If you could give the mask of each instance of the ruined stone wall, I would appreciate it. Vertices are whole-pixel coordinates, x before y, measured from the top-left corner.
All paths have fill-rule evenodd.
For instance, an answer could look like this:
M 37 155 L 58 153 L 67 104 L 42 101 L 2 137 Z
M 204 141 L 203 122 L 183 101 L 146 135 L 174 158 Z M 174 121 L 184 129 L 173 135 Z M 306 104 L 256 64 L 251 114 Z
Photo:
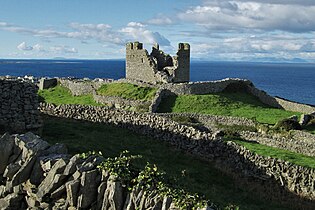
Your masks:
M 143 45 L 140 43 L 134 42 L 136 43 L 128 43 L 126 46 L 126 78 L 128 79 L 139 80 L 154 83 L 160 81 L 160 79 L 158 79 L 156 74 L 158 70 L 157 67 L 156 63 L 154 61 L 149 55 L 146 49 L 143 49 Z
M 138 42 L 133 43 L 128 43 L 126 46 L 126 79 L 138 80 L 147 82 L 151 83 L 155 83 L 182 82 L 188 82 L 190 78 L 190 48 L 189 44 L 185 43 L 180 43 L 179 46 L 178 51 L 176 56 L 172 57 L 159 49 L 159 45 L 157 44 L 153 47 L 150 56 L 146 49 L 143 49 L 143 44 Z
M 157 139 L 166 141 L 180 149 L 207 159 L 219 161 L 222 167 L 225 165 L 235 171 L 235 173 L 240 173 L 247 176 L 254 177 L 270 182 L 276 182 L 272 186 L 282 185 L 286 189 L 294 193 L 315 200 L 315 185 L 313 185 L 315 177 L 315 169 L 295 165 L 285 161 L 273 158 L 261 156 L 251 152 L 244 147 L 232 142 L 227 142 L 219 140 L 217 136 L 209 132 L 202 132 L 191 127 L 180 125 L 173 121 L 155 115 L 149 114 L 130 112 L 122 110 L 110 109 L 103 107 L 97 107 L 77 105 L 64 105 L 58 106 L 46 104 L 41 104 L 41 111 L 46 114 L 54 116 L 84 120 L 109 124 L 132 130 L 138 133 L 147 135 Z
M 153 189 L 150 191 L 146 191 L 140 187 L 135 186 L 130 191 L 119 179 L 120 177 L 113 176 L 107 171 L 96 168 L 105 159 L 101 156 L 95 155 L 91 155 L 85 158 L 77 154 L 72 156 L 68 154 L 65 145 L 60 144 L 50 145 L 39 137 L 31 133 L 20 135 L 11 135 L 6 134 L 0 137 L 0 175 L 1 179 L 0 188 L 0 209 L 12 209 L 16 210 L 37 209 L 92 209 L 101 210 L 124 209 L 154 209 L 159 210 L 178 209 L 170 196 L 162 196 Z M 206 210 L 206 207 L 199 210 Z
M 189 82 L 190 80 L 190 48 L 189 44 L 185 43 L 180 43 L 179 45 L 177 54 L 175 59 L 177 60 L 178 66 L 174 73 L 175 73 L 175 78 L 174 76 L 173 82 Z
M 63 86 L 69 89 L 72 95 L 75 96 L 90 94 L 91 94 L 96 90 L 100 88 L 103 84 L 106 84 L 112 81 L 113 80 L 88 80 L 74 79 L 58 78 L 58 82 Z
M 29 130 L 34 130 L 40 128 L 42 124 L 40 113 L 37 109 L 39 105 L 37 93 L 37 87 L 33 83 L 13 78 L 11 79 L 0 79 L 0 130 L 4 130 L 12 132 L 21 132 Z

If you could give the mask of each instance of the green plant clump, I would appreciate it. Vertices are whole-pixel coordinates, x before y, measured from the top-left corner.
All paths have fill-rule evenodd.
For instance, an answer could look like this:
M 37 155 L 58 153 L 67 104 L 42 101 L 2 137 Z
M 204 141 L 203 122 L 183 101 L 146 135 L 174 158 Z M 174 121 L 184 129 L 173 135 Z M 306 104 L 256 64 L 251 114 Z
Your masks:
M 77 96 L 73 96 L 68 88 L 58 85 L 57 86 L 52 88 L 41 90 L 38 93 L 39 97 L 42 102 L 50 103 L 58 105 L 65 104 L 77 104 L 86 105 L 101 106 L 101 104 L 96 103 L 93 98 L 92 94 Z
M 287 118 L 293 115 L 300 115 L 300 113 L 287 111 L 280 109 L 270 107 L 266 105 L 259 101 L 256 97 L 244 92 L 221 92 L 221 93 L 201 95 L 188 95 L 170 96 L 162 100 L 158 110 L 160 112 L 188 113 L 197 113 L 204 114 L 221 115 L 228 116 L 243 117 L 256 120 L 261 123 L 275 124 L 277 122 L 282 119 Z
M 193 195 L 189 193 L 182 189 L 174 188 L 170 183 L 174 185 L 175 181 L 170 182 L 167 177 L 165 173 L 160 171 L 155 164 L 153 165 L 147 163 L 143 170 L 139 170 L 132 164 L 132 160 L 142 157 L 138 155 L 130 155 L 128 151 L 123 151 L 119 157 L 105 159 L 98 167 L 101 170 L 107 171 L 121 181 L 130 191 L 134 188 L 143 189 L 146 191 L 155 191 L 162 197 L 166 196 L 171 197 L 176 206 L 181 209 L 197 209 L 204 206 L 208 203 L 198 195 L 196 194 Z
M 144 87 L 128 83 L 108 83 L 110 84 L 105 84 L 100 87 L 97 91 L 98 95 L 109 96 L 116 96 L 121 97 L 127 99 L 140 100 L 149 101 L 153 99 L 156 93 L 157 89 L 155 88 L 148 87 Z

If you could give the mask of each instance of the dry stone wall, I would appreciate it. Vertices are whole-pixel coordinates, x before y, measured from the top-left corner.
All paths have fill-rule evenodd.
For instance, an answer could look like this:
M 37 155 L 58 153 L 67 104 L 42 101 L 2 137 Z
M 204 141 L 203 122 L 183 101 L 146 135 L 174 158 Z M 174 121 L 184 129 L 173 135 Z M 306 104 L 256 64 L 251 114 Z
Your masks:
M 221 165 L 226 165 L 238 173 L 263 180 L 275 181 L 277 184 L 294 193 L 315 200 L 315 187 L 314 183 L 315 175 L 315 169 L 295 165 L 285 161 L 273 158 L 258 155 L 251 152 L 244 147 L 232 142 L 224 142 L 215 134 L 208 132 L 202 132 L 191 127 L 180 125 L 173 121 L 155 115 L 142 113 L 128 112 L 123 110 L 109 109 L 105 107 L 97 107 L 77 105 L 64 105 L 58 106 L 47 104 L 41 104 L 41 111 L 46 114 L 59 117 L 76 119 L 109 124 L 132 130 L 138 133 L 147 135 L 157 139 L 166 141 L 185 151 L 207 159 L 219 161 Z
M 12 132 L 21 132 L 29 130 L 34 130 L 40 128 L 42 124 L 40 113 L 37 109 L 39 105 L 37 93 L 37 88 L 34 84 L 24 80 L 20 79 L 21 80 L 14 78 L 10 79 L 0 79 L 0 130 L 4 130 Z
M 234 125 L 254 126 L 256 125 L 255 122 L 249 119 L 240 117 L 221 116 L 205 114 L 189 113 L 156 113 L 156 115 L 164 117 L 171 118 L 177 116 L 182 117 L 180 116 L 192 118 L 197 120 L 206 126 L 211 127 L 212 127 L 218 124 L 229 125 L 233 126 Z
M 122 108 L 126 109 L 128 108 L 141 106 L 145 106 L 149 107 L 151 105 L 151 101 L 147 101 L 137 100 L 127 99 L 115 96 L 105 96 L 99 95 L 94 92 L 93 94 L 93 98 L 95 102 L 106 105 L 111 106 L 109 107 L 113 106 L 116 108 Z
M 100 88 L 103 84 L 106 84 L 112 81 L 113 80 L 104 80 L 102 79 L 98 80 L 94 80 L 84 79 L 86 80 L 77 79 L 59 78 L 58 81 L 61 85 L 69 89 L 72 95 L 75 96 L 91 94 L 96 90 Z
M 287 137 L 281 136 L 281 134 L 263 134 L 255 132 L 243 131 L 240 134 L 242 138 L 248 140 L 248 141 L 252 141 L 269 146 L 287 150 L 302 154 L 309 156 L 315 156 L 315 136 L 311 134 L 306 133 L 302 134 L 298 131 L 294 131 L 291 135 Z M 304 137 L 307 136 L 307 138 Z
M 65 146 L 61 144 L 50 145 L 39 137 L 31 133 L 27 133 L 20 135 L 12 135 L 6 134 L 0 137 L 0 175 L 1 179 L 0 188 L 0 209 L 16 210 L 33 209 L 92 209 L 99 210 L 146 209 L 164 210 L 173 209 L 179 209 L 173 202 L 171 197 L 159 195 L 153 188 L 151 191 L 146 191 L 141 188 L 136 186 L 132 190 L 128 190 L 116 176 L 110 175 L 107 171 L 98 169 L 97 166 L 105 159 L 101 156 L 93 155 L 84 158 L 79 155 L 72 156 L 68 154 Z M 211 208 L 204 207 L 204 210 Z
M 315 113 L 315 106 L 311 105 L 303 104 L 287 100 L 279 97 L 275 97 L 275 99 L 280 106 L 286 110 L 297 112 L 301 112 L 307 114 Z

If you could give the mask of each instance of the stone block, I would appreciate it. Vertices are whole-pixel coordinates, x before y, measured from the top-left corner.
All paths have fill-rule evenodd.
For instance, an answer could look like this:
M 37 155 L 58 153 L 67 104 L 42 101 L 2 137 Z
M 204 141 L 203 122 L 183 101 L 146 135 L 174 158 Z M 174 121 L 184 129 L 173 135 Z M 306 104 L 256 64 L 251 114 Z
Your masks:
M 55 78 L 41 78 L 39 81 L 39 89 L 42 90 L 51 88 L 57 86 L 57 79 Z

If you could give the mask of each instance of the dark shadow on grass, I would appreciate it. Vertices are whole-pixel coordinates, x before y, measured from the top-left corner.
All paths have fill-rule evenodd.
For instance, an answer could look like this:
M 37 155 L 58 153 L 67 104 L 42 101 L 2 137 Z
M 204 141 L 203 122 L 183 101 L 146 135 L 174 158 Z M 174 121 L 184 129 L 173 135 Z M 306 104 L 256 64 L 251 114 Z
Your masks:
M 158 108 L 157 112 L 160 113 L 165 113 L 172 112 L 172 108 L 174 107 L 176 100 L 177 96 L 175 95 L 172 95 L 168 96 L 162 99 L 162 100 Z

